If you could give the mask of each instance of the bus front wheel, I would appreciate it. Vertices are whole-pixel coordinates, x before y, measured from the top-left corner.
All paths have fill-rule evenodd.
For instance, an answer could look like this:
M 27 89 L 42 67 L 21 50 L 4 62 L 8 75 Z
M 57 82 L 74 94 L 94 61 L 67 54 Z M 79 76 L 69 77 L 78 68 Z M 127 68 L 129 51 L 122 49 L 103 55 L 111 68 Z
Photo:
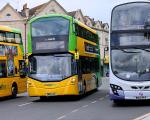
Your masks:
M 18 97 L 17 96 L 18 89 L 16 84 L 13 84 L 11 89 L 12 93 L 12 97 L 14 98 Z
M 85 94 L 86 92 L 86 85 L 85 80 L 82 87 L 82 93 Z
M 47 99 L 47 97 L 45 96 L 40 96 L 40 100 L 42 101 Z
M 113 103 L 116 105 L 121 105 L 123 102 L 123 100 L 113 100 Z

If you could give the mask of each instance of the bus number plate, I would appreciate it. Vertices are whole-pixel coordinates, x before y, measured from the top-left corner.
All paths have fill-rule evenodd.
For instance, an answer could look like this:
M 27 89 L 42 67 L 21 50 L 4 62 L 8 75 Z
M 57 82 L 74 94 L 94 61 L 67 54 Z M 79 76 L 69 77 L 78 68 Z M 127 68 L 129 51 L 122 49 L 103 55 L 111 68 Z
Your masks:
M 47 93 L 46 96 L 56 96 L 56 94 L 54 93 Z
M 137 101 L 138 100 L 142 100 L 146 99 L 146 96 L 136 96 Z

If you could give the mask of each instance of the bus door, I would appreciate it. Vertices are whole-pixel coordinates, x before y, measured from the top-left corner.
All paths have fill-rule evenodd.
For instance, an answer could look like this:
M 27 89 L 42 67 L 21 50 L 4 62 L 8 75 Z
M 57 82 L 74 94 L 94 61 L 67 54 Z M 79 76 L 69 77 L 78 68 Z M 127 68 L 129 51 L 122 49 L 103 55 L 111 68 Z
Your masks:
M 15 75 L 15 67 L 14 60 L 14 56 L 8 55 L 7 58 L 7 68 L 6 66 L 7 70 L 7 79 L 4 81 L 6 85 L 6 90 L 8 93 L 9 95 L 12 91 L 11 90 L 13 82 L 17 80 L 18 79 Z
M 81 60 L 77 60 L 77 67 L 78 81 L 78 85 L 79 93 L 82 94 L 83 92 L 83 86 L 82 73 L 81 64 Z
M 6 91 L 6 82 L 5 82 L 7 79 L 7 71 L 6 64 L 6 60 L 0 60 L 0 95 L 3 95 L 7 93 L 5 93 Z
M 19 79 L 20 77 L 19 82 L 20 85 L 19 85 L 22 92 L 25 91 L 26 91 L 26 85 L 25 87 L 26 83 L 26 79 L 27 69 L 26 64 L 24 60 L 19 60 L 19 75 L 20 75 Z

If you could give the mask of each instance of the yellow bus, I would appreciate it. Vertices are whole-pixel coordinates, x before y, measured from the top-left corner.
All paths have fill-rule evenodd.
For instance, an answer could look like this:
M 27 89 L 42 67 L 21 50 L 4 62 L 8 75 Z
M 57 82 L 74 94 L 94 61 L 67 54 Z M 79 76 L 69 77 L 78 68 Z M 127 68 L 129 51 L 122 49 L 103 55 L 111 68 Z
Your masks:
M 23 58 L 23 46 L 21 36 L 21 31 L 17 29 L 12 28 L 5 26 L 0 25 L 0 97 L 9 96 L 16 97 L 18 93 L 22 93 L 26 91 L 26 81 L 25 66 L 25 62 Z
M 100 61 L 99 45 L 98 36 L 96 31 L 69 16 L 57 14 L 50 14 L 52 15 L 47 15 L 31 19 L 29 23 L 30 28 L 28 36 L 28 52 L 30 55 L 28 56 L 29 60 L 29 67 L 28 86 L 28 90 L 29 96 L 38 96 L 42 99 L 51 96 L 75 95 L 82 95 L 87 92 L 98 88 L 100 79 L 100 69 L 99 71 Z

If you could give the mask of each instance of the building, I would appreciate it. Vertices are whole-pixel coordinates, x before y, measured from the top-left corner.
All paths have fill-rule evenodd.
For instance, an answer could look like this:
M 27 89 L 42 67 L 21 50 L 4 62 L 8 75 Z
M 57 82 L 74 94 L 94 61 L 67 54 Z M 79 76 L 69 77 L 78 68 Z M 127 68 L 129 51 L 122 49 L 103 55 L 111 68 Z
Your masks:
M 26 42 L 25 42 L 27 37 L 26 37 L 27 32 L 26 31 L 28 28 L 27 21 L 36 16 L 39 16 L 47 14 L 56 13 L 62 14 L 69 15 L 77 19 L 83 23 L 94 29 L 98 32 L 99 35 L 100 45 L 101 59 L 103 67 L 101 68 L 105 68 L 105 61 L 104 57 L 107 56 L 109 52 L 103 50 L 108 47 L 108 31 L 109 27 L 107 23 L 103 23 L 100 21 L 95 21 L 88 16 L 84 16 L 81 10 L 82 9 L 75 10 L 77 11 L 68 12 L 55 0 L 50 0 L 50 1 L 30 9 L 27 6 L 27 4 L 24 5 L 22 10 L 20 11 L 18 11 L 12 7 L 9 3 L 4 6 L 0 11 L 0 23 L 1 25 L 5 25 L 16 28 L 21 29 L 22 31 L 23 42 L 24 46 L 26 46 Z M 106 55 L 105 54 L 106 52 Z

